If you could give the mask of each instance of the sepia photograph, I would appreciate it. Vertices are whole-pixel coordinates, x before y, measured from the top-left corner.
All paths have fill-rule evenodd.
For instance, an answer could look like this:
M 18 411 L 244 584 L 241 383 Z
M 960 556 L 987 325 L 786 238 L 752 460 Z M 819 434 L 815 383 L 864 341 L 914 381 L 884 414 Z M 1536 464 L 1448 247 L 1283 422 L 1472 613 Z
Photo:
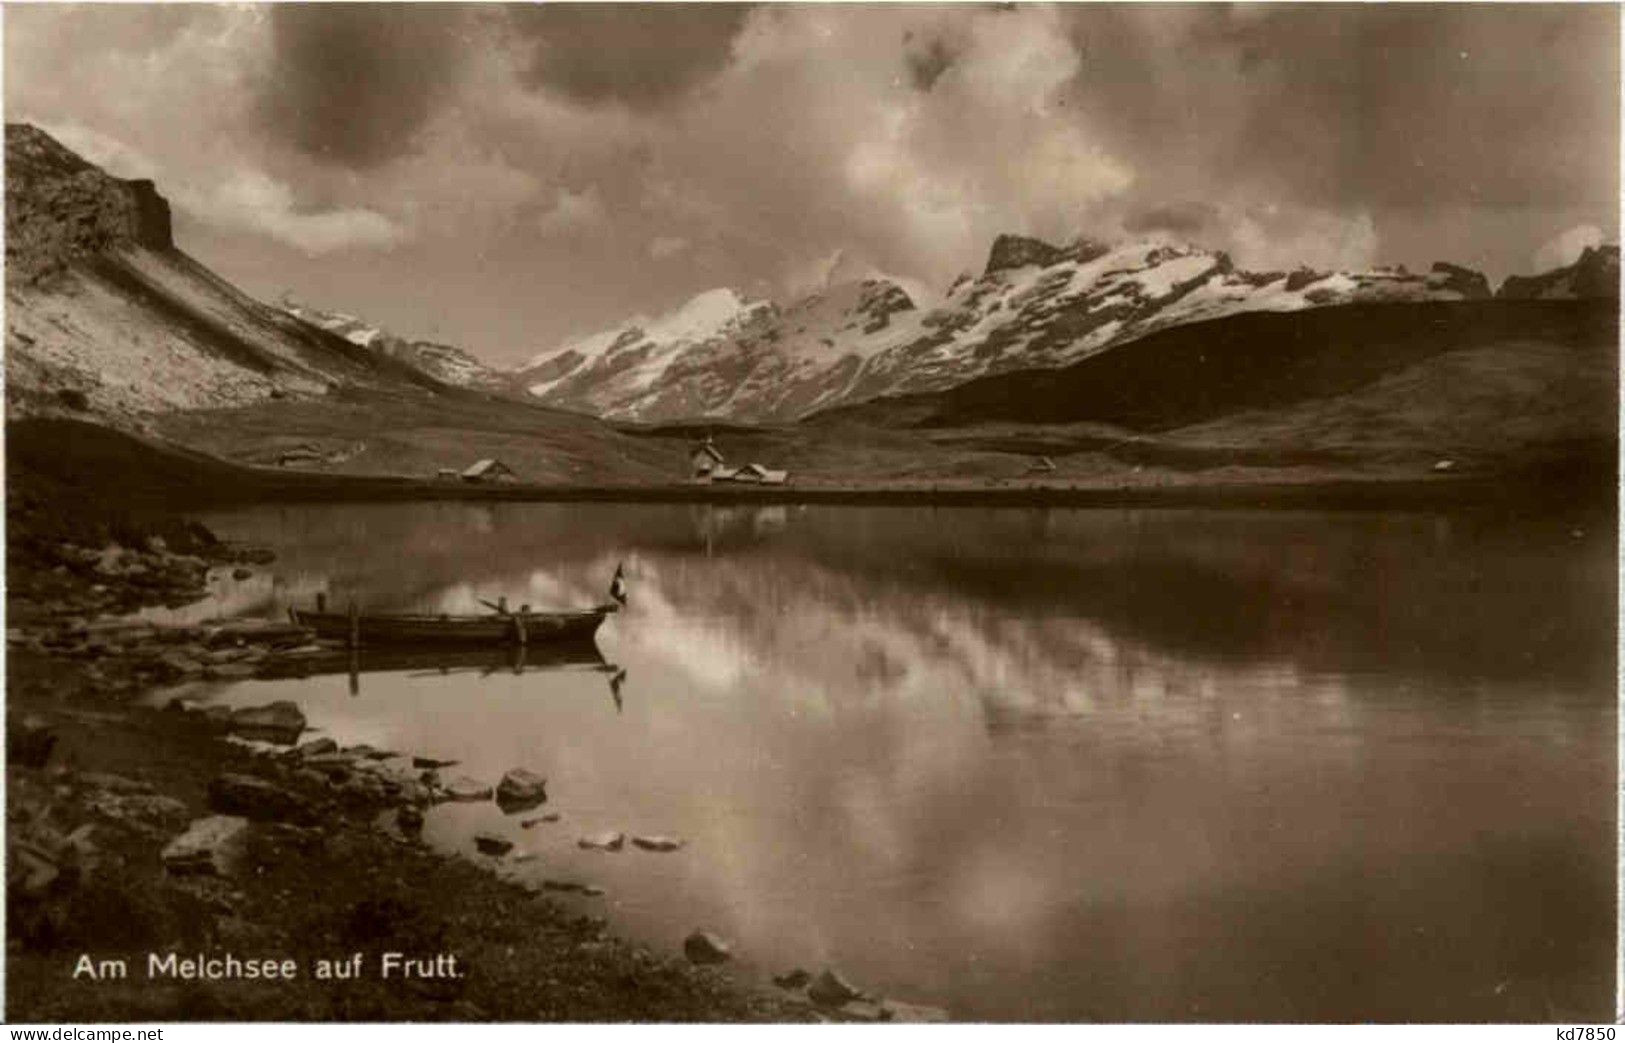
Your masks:
M 1621 7 L 1611 3 L 9 3 L 4 4 L 5 1021 L 51 1027 L 228 1023 L 1539 1025 L 1599 1041 L 1619 1016 L 1619 396 Z

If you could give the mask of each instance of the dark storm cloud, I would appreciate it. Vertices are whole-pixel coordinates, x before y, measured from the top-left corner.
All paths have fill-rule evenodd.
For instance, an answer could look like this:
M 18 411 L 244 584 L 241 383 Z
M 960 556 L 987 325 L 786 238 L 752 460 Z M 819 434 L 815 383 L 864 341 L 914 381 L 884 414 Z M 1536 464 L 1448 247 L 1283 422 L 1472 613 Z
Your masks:
M 635 109 L 652 109 L 678 100 L 690 89 L 724 67 L 729 59 L 732 43 L 750 12 L 750 4 L 693 4 L 547 3 L 508 6 L 504 10 L 515 34 L 530 47 L 530 62 L 522 76 L 527 86 L 548 90 L 583 103 L 619 102 Z
M 356 169 L 370 168 L 414 151 L 416 137 L 449 92 L 459 67 L 469 56 L 471 8 L 440 4 L 290 3 L 270 7 L 270 65 L 259 90 L 258 109 L 269 132 L 303 152 L 323 161 Z
M 1293 202 L 1330 207 L 1365 205 L 1388 208 L 1574 202 L 1610 203 L 1616 196 L 1617 111 L 1619 11 L 1613 5 L 1343 4 L 1254 6 L 1087 5 L 1067 12 L 1085 61 L 1072 98 L 1159 189 L 1192 174 L 1256 183 Z

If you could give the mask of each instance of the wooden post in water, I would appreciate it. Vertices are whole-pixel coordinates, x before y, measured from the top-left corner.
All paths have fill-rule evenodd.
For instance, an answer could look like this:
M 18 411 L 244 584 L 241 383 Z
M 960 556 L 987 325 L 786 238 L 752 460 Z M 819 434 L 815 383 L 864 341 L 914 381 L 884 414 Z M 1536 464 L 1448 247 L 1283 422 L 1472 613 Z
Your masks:
M 316 593 L 316 607 L 318 613 L 325 613 L 327 609 L 327 599 L 325 591 Z
M 527 645 L 526 619 L 528 612 L 528 604 L 521 609 L 520 613 L 513 617 L 517 644 L 521 650 Z
M 359 615 L 357 603 L 352 596 L 348 605 L 349 627 L 349 647 L 354 649 L 359 647 Z

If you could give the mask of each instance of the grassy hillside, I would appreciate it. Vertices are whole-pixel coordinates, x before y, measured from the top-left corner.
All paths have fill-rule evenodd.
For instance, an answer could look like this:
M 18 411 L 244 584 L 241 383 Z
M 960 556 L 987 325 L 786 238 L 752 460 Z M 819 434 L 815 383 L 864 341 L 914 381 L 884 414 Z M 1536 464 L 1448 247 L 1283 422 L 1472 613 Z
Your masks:
M 1048 424 L 1094 422 L 1145 432 L 1167 431 L 1243 412 L 1277 409 L 1349 394 L 1431 358 L 1466 350 L 1501 349 L 1511 354 L 1530 348 L 1553 352 L 1557 366 L 1591 366 L 1600 359 L 1612 365 L 1618 337 L 1618 302 L 1596 301 L 1506 301 L 1348 306 L 1287 313 L 1254 313 L 1180 327 L 1104 351 L 1066 369 L 1013 373 L 976 381 L 932 395 L 885 399 L 822 417 L 855 419 L 884 426 L 958 426 L 993 421 Z
M 1128 466 L 1168 468 L 1197 481 L 1223 470 L 1398 477 L 1432 470 L 1515 475 L 1564 472 L 1581 481 L 1612 483 L 1617 446 L 1618 315 L 1613 301 L 1500 302 L 1365 306 L 1273 315 L 1247 315 L 1173 330 L 1110 350 L 1065 370 L 1015 373 L 968 384 L 939 394 L 882 400 L 817 416 L 806 427 L 830 434 L 868 429 L 914 434 L 940 448 L 1050 456 L 1062 479 L 1083 468 L 1098 472 L 1103 458 Z

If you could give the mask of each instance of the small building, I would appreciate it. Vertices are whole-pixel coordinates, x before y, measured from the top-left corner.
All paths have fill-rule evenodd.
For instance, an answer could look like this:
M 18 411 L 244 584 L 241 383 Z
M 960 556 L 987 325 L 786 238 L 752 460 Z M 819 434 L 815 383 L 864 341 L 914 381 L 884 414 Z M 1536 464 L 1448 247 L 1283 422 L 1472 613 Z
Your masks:
M 695 445 L 690 454 L 692 478 L 697 481 L 704 481 L 715 477 L 714 472 L 724 464 L 724 458 L 708 436 L 704 441 Z
M 727 480 L 742 483 L 768 485 L 784 485 L 788 479 L 788 471 L 770 469 L 758 463 L 750 463 L 732 472 Z
M 479 461 L 461 472 L 462 481 L 479 483 L 498 482 L 517 482 L 517 477 L 513 471 L 499 460 L 487 458 Z

